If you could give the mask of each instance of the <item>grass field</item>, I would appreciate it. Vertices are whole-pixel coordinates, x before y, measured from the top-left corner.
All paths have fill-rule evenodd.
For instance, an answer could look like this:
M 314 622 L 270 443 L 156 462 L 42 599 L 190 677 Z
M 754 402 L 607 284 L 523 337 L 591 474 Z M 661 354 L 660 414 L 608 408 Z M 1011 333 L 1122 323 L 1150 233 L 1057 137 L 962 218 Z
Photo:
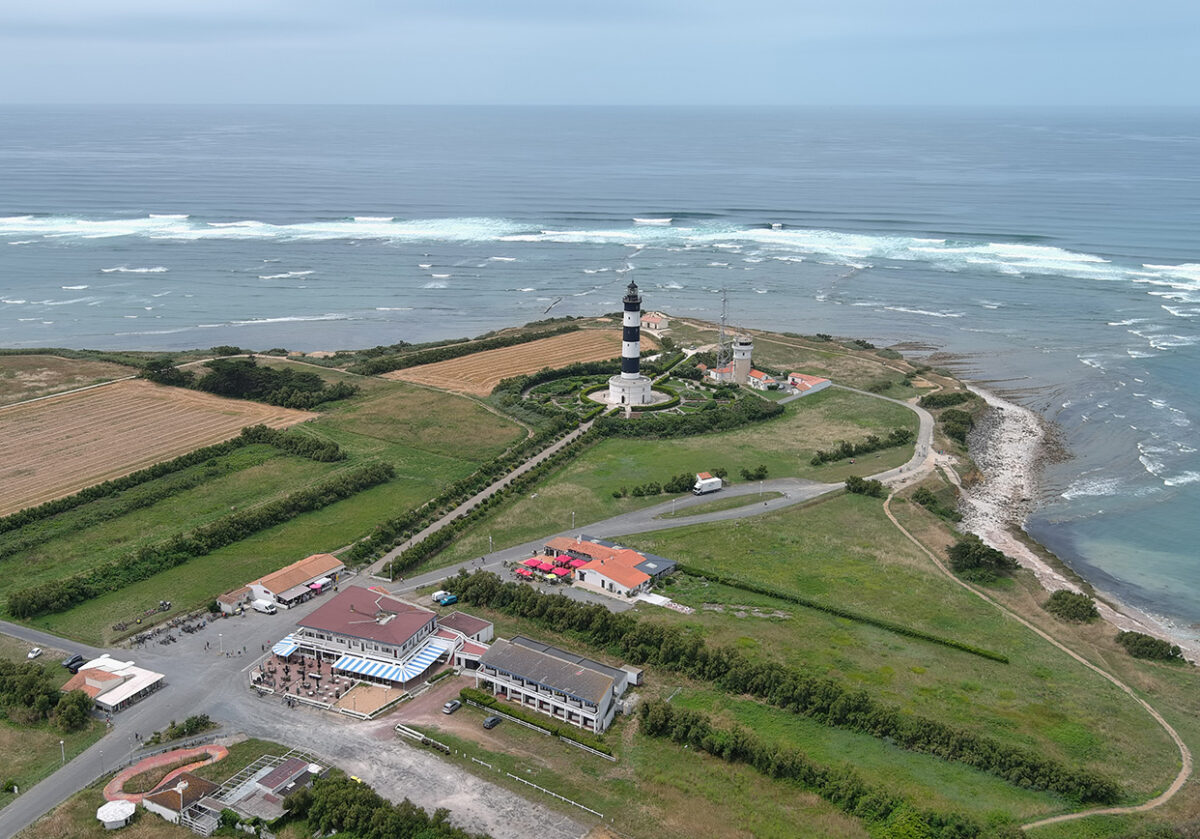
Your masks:
M 572 511 L 578 527 L 625 512 L 669 500 L 669 496 L 613 498 L 613 491 L 652 481 L 664 481 L 680 473 L 694 473 L 724 467 L 736 483 L 741 469 L 767 465 L 770 477 L 800 477 L 823 482 L 841 482 L 850 474 L 867 475 L 903 464 L 912 455 L 912 446 L 880 451 L 858 459 L 814 467 L 809 462 L 816 448 L 830 448 L 840 439 L 858 440 L 895 427 L 917 428 L 916 414 L 901 406 L 843 390 L 831 389 L 785 405 L 785 415 L 767 422 L 729 432 L 668 440 L 613 439 L 600 442 L 554 473 L 537 488 L 537 498 L 526 496 L 506 503 L 428 562 L 426 569 L 439 567 L 486 553 L 489 533 L 497 550 L 571 527 Z
M 674 513 L 669 512 L 662 515 L 658 518 L 671 519 L 685 519 L 699 515 L 747 506 L 748 505 L 775 498 L 782 497 L 782 493 L 776 492 L 764 492 L 747 496 L 731 496 L 717 499 L 680 510 Z M 681 521 L 681 525 L 687 521 Z
M 200 392 L 160 386 L 143 380 L 133 380 L 31 403 L 0 408 L 0 516 L 47 501 L 207 445 L 234 437 L 244 426 L 263 423 L 279 429 L 312 418 L 313 414 L 241 400 L 226 399 Z
M 699 567 L 772 585 L 779 589 L 1004 653 L 1012 663 L 1001 664 L 763 596 L 689 580 L 667 587 L 666 594 L 701 611 L 691 617 L 661 609 L 648 614 L 654 619 L 691 626 L 711 643 L 730 644 L 755 657 L 776 660 L 867 689 L 876 699 L 1007 742 L 1028 747 L 1073 765 L 1083 765 L 1114 776 L 1137 800 L 1149 797 L 1172 779 L 1178 758 L 1164 732 L 1124 694 L 941 575 L 911 544 L 898 539 L 876 500 L 847 494 L 803 507 L 722 525 L 699 525 L 623 539 L 625 543 Z M 738 619 L 732 611 L 704 610 L 705 602 L 744 604 L 787 612 L 787 620 Z M 909 757 L 897 752 L 901 764 Z
M 0 406 L 132 375 L 137 371 L 133 368 L 108 362 L 79 359 L 70 359 L 48 355 L 0 355 Z
M 489 394 L 502 379 L 535 372 L 547 367 L 556 368 L 577 362 L 605 360 L 618 357 L 621 352 L 621 332 L 613 329 L 588 329 L 503 348 L 485 351 L 462 357 L 386 373 L 383 377 L 392 380 L 405 380 L 456 392 L 482 396 Z M 656 344 L 651 339 L 643 337 L 643 347 L 653 348 Z
M 105 505 L 120 504 L 121 498 L 103 499 L 35 526 L 50 529 L 53 537 L 0 561 L 0 568 L 19 562 L 23 573 L 0 580 L 0 594 L 63 574 L 76 572 L 209 522 L 230 512 L 286 495 L 370 458 L 394 464 L 397 478 L 318 511 L 314 511 L 141 582 L 83 603 L 69 611 L 34 619 L 33 624 L 66 637 L 99 644 L 112 642 L 119 634 L 111 628 L 117 621 L 131 621 L 163 598 L 175 601 L 175 612 L 204 605 L 216 595 L 312 553 L 336 550 L 367 534 L 377 524 L 429 499 L 449 483 L 465 476 L 524 435 L 524 428 L 492 413 L 473 400 L 412 385 L 360 378 L 364 392 L 357 398 L 340 403 L 303 426 L 300 432 L 337 441 L 349 458 L 339 463 L 318 463 L 283 454 L 264 446 L 248 446 L 220 459 L 217 466 L 192 467 L 220 474 L 154 504 L 80 529 L 75 523 L 103 517 Z M 154 493 L 187 476 L 181 472 L 152 482 L 138 491 Z M 24 529 L 0 536 L 0 548 L 27 536 Z M 347 376 L 337 371 L 317 371 L 329 379 Z
M 634 735 L 632 721 L 626 720 L 607 736 L 620 760 L 616 764 L 580 752 L 556 740 L 507 722 L 487 733 L 490 740 L 501 742 L 503 750 L 485 748 L 479 741 L 453 735 L 434 726 L 422 726 L 431 736 L 459 750 L 461 765 L 517 794 L 554 805 L 554 801 L 504 777 L 508 771 L 614 818 L 612 826 L 620 835 L 648 839 L 725 839 L 794 839 L 801 824 L 804 836 L 816 839 L 865 839 L 868 835 L 859 822 L 814 795 L 789 784 L 769 780 L 747 767 L 732 766 L 663 742 L 653 741 Z M 485 711 L 467 706 L 456 713 L 482 721 Z M 562 811 L 588 824 L 593 817 L 561 804 Z M 484 760 L 502 771 L 490 771 L 470 762 L 469 756 Z

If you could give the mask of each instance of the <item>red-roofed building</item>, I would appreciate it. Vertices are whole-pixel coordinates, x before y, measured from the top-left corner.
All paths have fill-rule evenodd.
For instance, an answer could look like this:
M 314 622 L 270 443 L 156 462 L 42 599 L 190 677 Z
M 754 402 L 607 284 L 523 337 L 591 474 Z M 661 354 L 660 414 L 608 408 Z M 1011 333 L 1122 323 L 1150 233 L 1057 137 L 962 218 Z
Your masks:
M 747 384 L 754 389 L 764 390 L 768 390 L 777 388 L 779 384 L 777 380 L 771 376 L 763 372 L 756 369 L 751 369 L 748 374 Z
M 664 316 L 658 313 L 644 313 L 641 317 L 641 328 L 646 329 L 652 332 L 661 332 L 666 330 L 669 325 L 669 320 Z
M 631 549 L 592 540 L 558 537 L 546 542 L 546 554 L 561 553 L 586 562 L 575 569 L 576 581 L 584 587 L 623 597 L 631 597 L 650 588 L 652 580 L 656 577 L 674 570 L 674 563 L 659 557 L 648 556 Z
M 305 654 L 334 660 L 345 654 L 366 655 L 386 661 L 398 661 L 417 648 L 436 628 L 436 613 L 412 604 L 356 586 L 345 588 L 320 607 L 298 622 L 293 636 Z
M 802 395 L 806 395 L 823 390 L 831 386 L 831 381 L 825 378 L 794 372 L 788 374 L 787 380 L 790 387 L 794 390 Z

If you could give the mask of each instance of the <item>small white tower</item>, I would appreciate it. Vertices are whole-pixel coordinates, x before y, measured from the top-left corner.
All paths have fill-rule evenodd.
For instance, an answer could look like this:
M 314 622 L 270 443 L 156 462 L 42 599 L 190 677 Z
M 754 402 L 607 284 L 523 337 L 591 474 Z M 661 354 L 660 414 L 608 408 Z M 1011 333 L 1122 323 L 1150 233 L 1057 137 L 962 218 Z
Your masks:
M 732 366 L 732 381 L 738 384 L 746 384 L 749 380 L 749 376 L 752 366 L 753 339 L 749 334 L 740 334 L 734 338 L 732 346 L 733 361 Z

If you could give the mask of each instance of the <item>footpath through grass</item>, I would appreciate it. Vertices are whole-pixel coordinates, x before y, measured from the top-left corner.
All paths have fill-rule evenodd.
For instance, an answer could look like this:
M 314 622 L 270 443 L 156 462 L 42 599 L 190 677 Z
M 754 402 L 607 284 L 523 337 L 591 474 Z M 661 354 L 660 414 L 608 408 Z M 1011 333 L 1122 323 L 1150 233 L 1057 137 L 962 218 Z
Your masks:
M 675 582 L 664 593 L 700 611 L 690 617 L 666 610 L 648 610 L 647 618 L 689 625 L 711 644 L 730 644 L 753 656 L 797 666 L 867 690 L 874 697 L 916 713 L 1112 776 L 1136 798 L 1149 797 L 1173 777 L 1177 755 L 1165 733 L 1122 692 L 941 575 L 888 522 L 877 500 L 849 495 L 734 523 L 693 526 L 623 539 L 632 546 L 817 600 L 841 606 L 1006 654 L 1012 663 L 1002 664 L 767 597 L 696 581 Z M 716 610 L 710 604 L 747 605 L 789 616 L 783 619 L 738 618 L 736 609 Z

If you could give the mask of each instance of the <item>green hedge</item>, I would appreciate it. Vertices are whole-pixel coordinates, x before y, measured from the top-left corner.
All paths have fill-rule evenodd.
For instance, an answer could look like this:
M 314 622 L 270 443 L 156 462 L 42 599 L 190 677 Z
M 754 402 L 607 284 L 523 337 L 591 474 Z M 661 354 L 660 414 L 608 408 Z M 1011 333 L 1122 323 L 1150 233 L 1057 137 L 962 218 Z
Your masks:
M 663 386 L 659 386 L 654 389 L 667 394 L 669 398 L 666 402 L 643 405 L 632 405 L 630 407 L 633 412 L 647 412 L 667 410 L 676 406 L 680 403 L 681 399 L 680 395 L 675 390 Z
M 43 614 L 65 611 L 84 601 L 149 578 L 156 574 L 310 511 L 320 509 L 394 477 L 394 467 L 385 463 L 372 463 L 347 472 L 273 502 L 229 515 L 212 523 L 160 543 L 141 548 L 126 558 L 102 564 L 74 575 L 10 593 L 7 604 L 8 612 L 16 618 L 28 618 Z
M 975 398 L 974 394 L 968 391 L 952 391 L 927 394 L 919 400 L 918 405 L 923 408 L 934 409 L 946 408 L 965 403 Z
M 545 715 L 529 711 L 520 706 L 501 702 L 491 695 L 473 688 L 463 688 L 460 692 L 460 697 L 464 702 L 471 701 L 489 708 L 496 709 L 555 735 L 567 738 L 607 755 L 613 756 L 612 750 L 600 739 L 579 728 L 565 723 L 560 724 L 553 719 Z
M 928 839 L 972 839 L 985 835 L 981 826 L 963 815 L 919 811 L 900 796 L 869 785 L 849 767 L 833 768 L 819 765 L 798 749 L 768 742 L 750 730 L 736 725 L 728 729 L 717 728 L 709 717 L 699 712 L 676 708 L 660 698 L 642 703 L 638 708 L 639 731 L 647 736 L 668 739 L 680 745 L 703 751 L 727 762 L 747 764 L 767 777 L 793 782 L 815 793 L 848 814 L 884 828 L 884 832 L 875 835 L 894 837 L 921 837 Z M 893 832 L 901 818 L 905 820 L 906 832 Z
M 719 574 L 690 567 L 681 563 L 676 566 L 678 572 L 694 577 L 703 578 L 733 588 L 774 598 L 823 612 L 838 617 L 869 625 L 911 638 L 927 641 L 1005 664 L 1009 663 L 1009 658 L 1003 654 L 892 622 L 807 598 Z

